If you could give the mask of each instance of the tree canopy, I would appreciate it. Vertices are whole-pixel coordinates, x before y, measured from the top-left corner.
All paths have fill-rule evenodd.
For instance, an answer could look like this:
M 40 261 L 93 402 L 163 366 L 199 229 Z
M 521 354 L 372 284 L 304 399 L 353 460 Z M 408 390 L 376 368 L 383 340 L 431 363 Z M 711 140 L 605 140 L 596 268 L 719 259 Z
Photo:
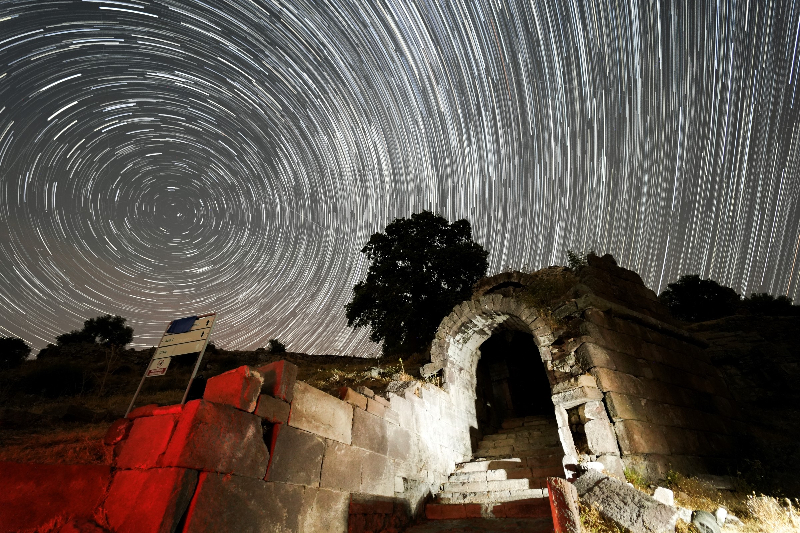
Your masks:
M 473 285 L 486 274 L 488 252 L 472 240 L 471 225 L 465 218 L 451 223 L 444 218 L 429 211 L 424 211 L 407 218 L 399 218 L 387 225 L 384 232 L 374 233 L 361 251 L 371 263 L 366 280 L 354 286 L 352 301 L 345 306 L 349 327 L 371 327 L 370 339 L 383 343 L 384 354 L 421 352 L 432 339 L 441 320 L 459 303 L 471 297 Z
M 63 334 L 56 337 L 57 344 L 61 346 L 69 344 L 82 343 L 94 343 L 106 346 L 115 346 L 120 347 L 130 343 L 133 339 L 134 328 L 125 325 L 126 319 L 120 316 L 105 315 L 86 320 L 82 329 Z
M 711 279 L 702 279 L 697 275 L 686 275 L 679 278 L 676 282 L 668 284 L 667 288 L 658 296 L 662 303 L 668 307 L 673 316 L 679 319 L 691 322 L 700 322 L 737 314 L 741 302 L 740 297 L 733 289 L 723 286 Z
M 23 339 L 12 337 L 0 337 L 0 369 L 8 369 L 15 368 L 22 364 L 27 358 L 31 351 L 31 347 L 25 343 Z

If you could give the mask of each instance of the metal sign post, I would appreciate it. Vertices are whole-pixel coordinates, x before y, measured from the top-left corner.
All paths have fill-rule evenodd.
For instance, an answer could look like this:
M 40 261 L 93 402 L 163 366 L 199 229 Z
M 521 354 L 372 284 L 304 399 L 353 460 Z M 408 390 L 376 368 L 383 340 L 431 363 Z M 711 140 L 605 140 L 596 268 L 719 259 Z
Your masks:
M 185 403 L 190 388 L 195 378 L 205 352 L 213 325 L 216 317 L 216 312 L 204 315 L 175 320 L 170 323 L 162 336 L 161 340 L 148 365 L 137 389 L 125 414 L 126 418 L 132 409 L 147 377 L 156 377 L 165 375 L 172 357 L 190 353 L 199 352 L 198 358 L 194 366 L 193 371 L 180 405 Z M 175 326 L 180 322 L 179 327 Z

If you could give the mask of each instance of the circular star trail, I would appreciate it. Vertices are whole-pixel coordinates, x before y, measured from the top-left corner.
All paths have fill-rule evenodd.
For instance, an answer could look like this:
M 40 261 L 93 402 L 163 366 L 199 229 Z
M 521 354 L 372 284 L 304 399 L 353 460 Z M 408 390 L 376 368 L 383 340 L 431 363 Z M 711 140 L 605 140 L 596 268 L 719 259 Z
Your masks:
M 535 268 L 565 262 L 566 249 L 609 252 L 657 291 L 687 272 L 711 277 L 743 293 L 764 291 L 798 298 L 800 230 L 800 133 L 798 123 L 800 2 L 788 0 L 638 2 L 554 0 L 352 1 L 2 0 L 0 12 L 0 334 L 20 336 L 38 348 L 92 316 L 108 312 L 128 317 L 136 332 L 135 346 L 152 346 L 170 318 L 215 310 L 221 316 L 213 337 L 224 347 L 253 348 L 276 336 L 298 352 L 375 354 L 365 332 L 346 329 L 343 308 L 367 267 L 359 251 L 368 238 L 394 218 L 425 209 L 472 222 L 476 239 L 490 251 L 490 269 Z

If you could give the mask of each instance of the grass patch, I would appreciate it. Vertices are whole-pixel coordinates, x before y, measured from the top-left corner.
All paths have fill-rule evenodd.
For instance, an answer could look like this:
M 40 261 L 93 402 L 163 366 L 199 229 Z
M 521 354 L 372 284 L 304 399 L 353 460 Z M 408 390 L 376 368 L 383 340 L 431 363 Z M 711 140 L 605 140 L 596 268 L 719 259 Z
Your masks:
M 7 461 L 25 463 L 63 464 L 93 464 L 110 465 L 112 458 L 112 448 L 104 446 L 102 440 L 108 428 L 108 423 L 86 425 L 76 428 L 53 427 L 34 430 L 4 430 L 0 435 L 0 461 Z

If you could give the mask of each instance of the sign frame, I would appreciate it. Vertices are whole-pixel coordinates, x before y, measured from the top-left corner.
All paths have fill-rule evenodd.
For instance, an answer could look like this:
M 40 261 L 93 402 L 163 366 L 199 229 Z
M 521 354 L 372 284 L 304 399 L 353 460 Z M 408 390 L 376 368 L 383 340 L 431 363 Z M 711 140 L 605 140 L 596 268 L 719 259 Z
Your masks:
M 154 351 L 142 378 L 125 414 L 125 419 L 129 415 L 142 388 L 147 377 L 156 377 L 163 376 L 173 356 L 191 352 L 183 352 L 180 350 L 169 350 L 169 355 L 165 355 L 156 357 L 171 325 L 175 321 L 171 321 L 167 326 L 162 337 L 158 347 Z M 189 391 L 198 371 L 206 350 L 211 333 L 216 320 L 216 312 L 212 312 L 197 316 L 195 322 L 208 317 L 213 316 L 214 318 L 204 339 L 199 339 L 176 345 L 168 345 L 169 347 L 193 344 L 197 345 L 202 342 L 202 347 L 200 350 L 189 381 L 181 401 L 181 405 L 185 404 Z M 154 368 L 154 362 L 158 360 L 166 360 L 166 363 L 157 363 Z M 155 369 L 161 370 L 156 373 L 150 373 Z M 189 333 L 194 332 L 194 325 L 192 329 Z M 184 334 L 174 334 L 177 335 L 186 335 Z M 171 353 L 175 351 L 180 353 Z

